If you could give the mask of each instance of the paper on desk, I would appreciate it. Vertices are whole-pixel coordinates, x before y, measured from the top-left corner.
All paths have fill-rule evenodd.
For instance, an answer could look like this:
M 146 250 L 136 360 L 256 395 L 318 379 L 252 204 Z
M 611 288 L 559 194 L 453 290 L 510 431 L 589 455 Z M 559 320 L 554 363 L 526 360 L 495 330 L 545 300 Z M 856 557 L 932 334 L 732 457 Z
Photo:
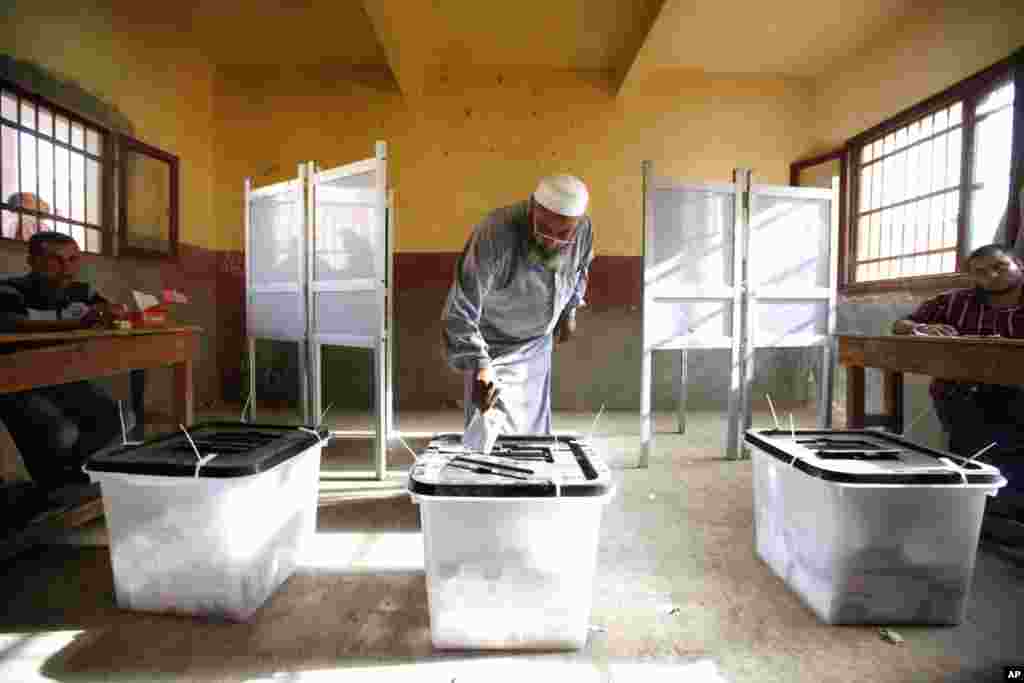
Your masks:
M 169 303 L 186 304 L 190 303 L 189 298 L 184 294 L 176 290 L 168 289 L 163 289 L 163 303 Z
M 139 311 L 144 311 L 152 307 L 159 305 L 159 300 L 154 296 L 141 292 L 133 290 L 132 293 L 135 303 Z

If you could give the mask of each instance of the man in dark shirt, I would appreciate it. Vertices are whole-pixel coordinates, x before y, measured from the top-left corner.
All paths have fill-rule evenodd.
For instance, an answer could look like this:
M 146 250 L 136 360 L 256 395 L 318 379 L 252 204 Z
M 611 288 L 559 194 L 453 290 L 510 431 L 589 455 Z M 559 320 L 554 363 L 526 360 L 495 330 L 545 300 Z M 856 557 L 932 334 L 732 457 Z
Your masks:
M 89 382 L 83 381 L 39 388 L 14 394 L 0 394 L 0 414 L 21 454 L 29 473 L 38 486 L 51 489 L 65 484 L 87 482 L 89 478 L 81 472 L 81 465 L 90 454 L 107 445 L 120 434 L 120 420 L 116 404 L 102 388 Z M 73 330 L 107 324 L 113 313 L 111 305 L 87 284 L 77 281 L 80 253 L 77 243 L 69 236 L 53 232 L 38 232 L 30 238 L 28 261 L 31 271 L 28 275 L 0 281 L 0 331 L 11 333 Z

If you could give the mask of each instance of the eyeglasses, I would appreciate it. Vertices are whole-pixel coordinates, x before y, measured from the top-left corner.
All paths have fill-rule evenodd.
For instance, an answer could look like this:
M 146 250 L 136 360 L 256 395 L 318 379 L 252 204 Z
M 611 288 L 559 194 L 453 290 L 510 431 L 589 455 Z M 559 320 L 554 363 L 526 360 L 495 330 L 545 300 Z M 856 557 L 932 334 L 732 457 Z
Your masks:
M 538 225 L 536 218 L 533 221 L 533 229 L 535 237 L 543 239 L 556 245 L 560 248 L 564 248 L 576 244 L 577 228 L 575 227 L 570 231 L 571 239 L 566 239 L 541 230 Z
M 985 267 L 979 267 L 971 268 L 971 273 L 977 277 L 983 277 L 990 273 L 994 276 L 999 276 L 1009 271 L 1010 267 L 1008 263 L 996 263 L 987 268 Z
M 567 240 L 559 238 L 547 233 L 537 230 L 535 234 L 539 237 L 554 243 L 560 247 L 565 247 L 573 245 L 577 242 L 575 238 Z

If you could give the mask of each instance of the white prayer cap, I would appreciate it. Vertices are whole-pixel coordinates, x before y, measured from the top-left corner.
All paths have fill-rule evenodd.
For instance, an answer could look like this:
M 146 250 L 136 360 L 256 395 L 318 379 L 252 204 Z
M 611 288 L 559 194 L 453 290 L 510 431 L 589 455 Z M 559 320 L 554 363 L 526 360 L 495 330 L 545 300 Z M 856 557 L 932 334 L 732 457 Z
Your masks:
M 585 213 L 588 202 L 589 195 L 586 185 L 579 179 L 573 176 L 561 174 L 546 177 L 541 180 L 533 195 L 534 200 L 539 204 L 550 211 L 564 216 L 575 217 L 581 216 Z

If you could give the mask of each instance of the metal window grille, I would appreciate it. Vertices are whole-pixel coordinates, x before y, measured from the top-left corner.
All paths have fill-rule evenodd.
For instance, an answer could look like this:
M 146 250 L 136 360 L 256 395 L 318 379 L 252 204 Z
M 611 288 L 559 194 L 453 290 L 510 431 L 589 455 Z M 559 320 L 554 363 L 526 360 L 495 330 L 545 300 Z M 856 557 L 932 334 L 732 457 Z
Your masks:
M 104 193 L 109 161 L 106 132 L 49 105 L 43 101 L 6 88 L 0 91 L 0 236 L 7 239 L 28 240 L 34 232 L 53 230 L 73 237 L 84 252 L 102 253 L 109 228 L 105 221 Z
M 855 152 L 854 282 L 865 282 L 957 272 L 962 257 L 976 246 L 990 241 L 1008 201 L 1013 116 L 1014 82 L 1005 80 L 920 115 L 908 123 L 864 142 Z

